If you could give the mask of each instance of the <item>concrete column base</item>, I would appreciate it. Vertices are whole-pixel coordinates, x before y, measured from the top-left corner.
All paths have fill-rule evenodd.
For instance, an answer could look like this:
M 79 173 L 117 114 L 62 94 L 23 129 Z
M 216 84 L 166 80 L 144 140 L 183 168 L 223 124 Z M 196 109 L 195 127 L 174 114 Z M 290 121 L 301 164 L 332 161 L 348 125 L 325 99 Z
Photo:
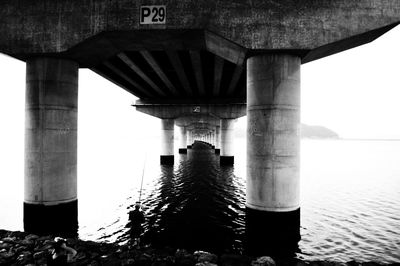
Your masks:
M 220 153 L 220 149 L 215 149 L 215 154 L 219 155 Z
M 291 257 L 295 256 L 295 252 L 299 251 L 298 243 L 301 239 L 300 232 L 300 208 L 294 211 L 286 212 L 274 212 L 254 210 L 247 207 L 246 210 L 246 238 L 245 245 L 246 253 L 253 256 L 258 256 L 267 255 L 276 258 Z
M 185 148 L 180 148 L 178 152 L 180 153 L 178 154 L 187 154 L 187 149 Z
M 78 201 L 75 200 L 70 202 L 54 205 L 49 205 L 24 203 L 23 209 L 24 221 L 24 231 L 40 235 L 56 235 L 66 237 L 78 237 Z
M 233 165 L 234 163 L 234 156 L 220 156 L 220 165 Z
M 187 145 L 187 149 L 192 149 L 192 145 Z
M 160 164 L 163 165 L 174 165 L 174 155 L 161 155 L 160 158 Z

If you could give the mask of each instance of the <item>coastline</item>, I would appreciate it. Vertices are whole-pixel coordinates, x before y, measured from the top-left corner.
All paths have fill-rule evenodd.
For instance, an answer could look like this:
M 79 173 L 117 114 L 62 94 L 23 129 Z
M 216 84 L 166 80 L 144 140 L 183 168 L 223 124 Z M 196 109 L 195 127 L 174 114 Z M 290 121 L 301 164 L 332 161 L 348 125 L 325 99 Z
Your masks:
M 127 245 L 122 245 L 89 241 L 85 241 L 78 239 L 69 238 L 67 241 L 69 246 L 75 249 L 78 253 L 74 260 L 68 265 L 118 265 L 163 266 L 189 266 L 193 265 L 200 266 L 213 266 L 217 265 L 226 266 L 261 266 L 265 265 L 300 266 L 308 265 L 313 266 L 376 266 L 381 265 L 394 266 L 400 265 L 400 263 L 384 264 L 376 262 L 360 262 L 352 261 L 344 263 L 340 262 L 320 261 L 303 261 L 298 259 L 280 260 L 275 261 L 268 257 L 254 257 L 238 254 L 225 254 L 217 255 L 201 251 L 197 251 L 192 253 L 182 249 L 177 249 L 168 247 L 157 249 L 150 247 L 144 247 L 138 248 Z M 40 236 L 23 232 L 15 231 L 9 231 L 0 229 L 0 266 L 11 265 L 27 265 L 31 266 L 38 265 L 42 266 L 46 264 L 49 252 L 54 236 Z

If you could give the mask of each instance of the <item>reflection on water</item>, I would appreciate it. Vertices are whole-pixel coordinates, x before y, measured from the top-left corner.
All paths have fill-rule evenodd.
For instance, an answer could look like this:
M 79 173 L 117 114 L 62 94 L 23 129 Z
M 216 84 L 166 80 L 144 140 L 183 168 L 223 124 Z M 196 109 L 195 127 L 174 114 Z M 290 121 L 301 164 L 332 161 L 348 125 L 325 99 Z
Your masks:
M 244 224 L 243 193 L 236 185 L 232 167 L 220 167 L 218 158 L 210 148 L 198 142 L 187 155 L 181 156 L 178 167 L 168 166 L 161 166 L 161 174 L 158 180 L 153 185 L 153 189 L 143 201 L 143 206 L 146 215 L 145 232 L 142 238 L 143 243 L 150 243 L 156 246 L 166 246 L 183 247 L 190 250 L 201 249 L 219 253 L 228 250 L 240 250 L 244 231 Z M 123 242 L 129 236 L 125 233 L 118 239 Z

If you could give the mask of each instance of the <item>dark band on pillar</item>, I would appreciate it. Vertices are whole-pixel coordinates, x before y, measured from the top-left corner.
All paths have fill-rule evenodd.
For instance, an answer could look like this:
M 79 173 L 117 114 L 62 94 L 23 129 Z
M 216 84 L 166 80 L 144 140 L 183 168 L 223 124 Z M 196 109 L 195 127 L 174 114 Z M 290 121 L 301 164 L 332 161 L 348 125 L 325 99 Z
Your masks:
M 76 237 L 78 234 L 78 201 L 76 200 L 70 202 L 47 206 L 42 204 L 36 204 L 24 203 L 23 209 L 24 217 L 24 231 L 40 235 L 58 235 L 66 237 Z
M 179 148 L 179 154 L 187 154 L 187 149 L 185 148 Z
M 219 155 L 220 153 L 220 149 L 216 148 L 215 150 L 215 154 Z
M 174 155 L 161 155 L 160 158 L 160 164 L 163 165 L 173 165 L 174 163 Z
M 234 156 L 220 156 L 220 165 L 233 165 L 234 163 Z
M 245 245 L 246 253 L 257 256 L 267 255 L 277 257 L 290 257 L 295 255 L 299 248 L 298 243 L 300 240 L 300 207 L 296 210 L 287 212 L 275 212 L 254 210 L 247 207 L 246 210 L 246 234 Z

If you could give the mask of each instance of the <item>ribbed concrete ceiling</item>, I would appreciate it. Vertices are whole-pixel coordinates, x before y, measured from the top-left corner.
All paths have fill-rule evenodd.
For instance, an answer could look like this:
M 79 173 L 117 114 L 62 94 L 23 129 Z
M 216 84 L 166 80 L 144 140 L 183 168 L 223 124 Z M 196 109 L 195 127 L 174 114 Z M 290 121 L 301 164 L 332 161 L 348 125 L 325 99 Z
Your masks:
M 170 50 L 154 51 L 142 50 L 140 51 L 134 51 L 122 52 L 110 58 L 106 61 L 91 69 L 97 73 L 123 88 L 134 95 L 144 100 L 149 99 L 168 102 L 186 102 L 213 101 L 227 98 L 240 100 L 245 102 L 246 96 L 246 75 L 245 67 L 237 65 L 218 56 L 206 50 L 180 50 L 176 51 Z

